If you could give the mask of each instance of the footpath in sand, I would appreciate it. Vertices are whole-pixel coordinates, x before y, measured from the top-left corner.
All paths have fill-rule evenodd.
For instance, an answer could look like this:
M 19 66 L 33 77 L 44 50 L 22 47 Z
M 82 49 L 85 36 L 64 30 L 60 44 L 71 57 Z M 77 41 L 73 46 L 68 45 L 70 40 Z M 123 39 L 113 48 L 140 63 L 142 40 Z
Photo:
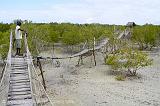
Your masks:
M 124 81 L 116 81 L 113 74 L 111 74 L 111 72 L 108 67 L 109 66 L 104 65 L 103 58 L 103 57 L 100 52 L 96 54 L 97 65 L 95 68 L 93 65 L 93 61 L 91 65 L 91 57 L 84 59 L 84 65 L 83 65 L 79 67 L 75 67 L 76 63 L 77 65 L 78 58 L 60 60 L 61 64 L 61 67 L 57 67 L 53 66 L 49 61 L 48 64 L 43 64 L 43 70 L 45 70 L 45 77 L 47 85 L 47 91 L 53 102 L 55 106 L 160 106 L 160 56 L 160 52 L 154 52 L 150 55 L 154 60 L 154 62 L 152 66 L 146 67 L 138 71 L 139 76 L 141 76 L 141 78 L 133 78 L 127 79 Z M 44 55 L 44 56 L 49 54 L 41 54 Z

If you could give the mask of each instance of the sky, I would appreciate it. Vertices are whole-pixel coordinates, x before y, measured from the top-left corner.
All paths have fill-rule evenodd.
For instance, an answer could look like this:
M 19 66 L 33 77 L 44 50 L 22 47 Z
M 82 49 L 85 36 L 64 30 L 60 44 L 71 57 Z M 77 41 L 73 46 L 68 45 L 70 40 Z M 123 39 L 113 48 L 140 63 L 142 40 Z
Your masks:
M 147 24 L 145 23 L 154 24 L 160 24 L 160 0 L 0 0 L 0 22 L 7 23 L 13 22 L 13 20 L 18 19 L 27 20 L 31 20 L 34 22 L 57 22 L 61 23 L 61 22 L 82 23 L 92 23 L 111 24 L 120 24 L 124 25 L 128 22 L 133 22 L 133 21 L 138 24 Z

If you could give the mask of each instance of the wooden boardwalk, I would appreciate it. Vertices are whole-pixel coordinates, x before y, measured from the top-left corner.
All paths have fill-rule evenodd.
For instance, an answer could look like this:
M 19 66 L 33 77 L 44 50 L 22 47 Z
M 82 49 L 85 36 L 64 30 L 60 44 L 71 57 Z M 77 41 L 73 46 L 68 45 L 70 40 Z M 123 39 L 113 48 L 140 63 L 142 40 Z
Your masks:
M 109 39 L 107 38 L 105 38 L 102 40 L 101 41 L 99 44 L 99 45 L 94 46 L 94 48 L 86 48 L 79 52 L 70 56 L 62 57 L 39 57 L 42 59 L 47 59 L 45 58 L 50 59 L 61 59 L 72 58 L 81 56 L 89 54 L 91 52 L 93 52 L 93 50 L 96 51 L 103 48 L 105 45 L 106 47 L 107 42 L 108 44 Z M 117 38 L 120 39 L 130 39 L 131 35 L 131 32 L 127 30 L 125 30 L 119 34 Z
M 7 102 L 7 106 L 33 106 L 32 96 L 31 89 L 31 82 L 29 76 L 28 67 L 26 59 L 22 57 L 14 57 L 13 59 L 12 57 L 11 64 L 11 68 L 10 75 L 8 96 Z
M 50 99 L 42 84 L 40 79 L 39 78 L 33 63 L 32 58 L 32 57 L 28 48 L 28 45 L 26 36 L 26 34 L 24 38 L 25 48 L 25 52 L 23 55 L 25 56 L 13 56 L 12 47 L 12 33 L 11 31 L 10 38 L 10 45 L 6 63 L 4 71 L 0 84 L 0 106 L 53 106 L 53 104 Z
M 32 57 L 28 48 L 28 45 L 26 36 L 26 34 L 24 38 L 25 52 L 23 57 L 21 56 L 12 56 L 12 33 L 11 31 L 10 38 L 10 45 L 5 68 L 0 84 L 0 106 L 53 106 L 53 104 L 51 100 L 45 90 L 43 85 L 40 80 L 37 72 L 34 66 L 32 59 Z M 94 50 L 98 50 L 105 46 L 108 42 L 108 39 L 103 39 L 101 43 L 93 49 L 94 48 L 89 49 L 85 49 L 78 53 L 68 57 L 59 57 L 55 59 L 57 59 L 72 58 L 84 55 L 85 54 Z M 120 34 L 118 38 L 120 39 L 129 35 L 129 32 L 122 32 L 124 33 Z

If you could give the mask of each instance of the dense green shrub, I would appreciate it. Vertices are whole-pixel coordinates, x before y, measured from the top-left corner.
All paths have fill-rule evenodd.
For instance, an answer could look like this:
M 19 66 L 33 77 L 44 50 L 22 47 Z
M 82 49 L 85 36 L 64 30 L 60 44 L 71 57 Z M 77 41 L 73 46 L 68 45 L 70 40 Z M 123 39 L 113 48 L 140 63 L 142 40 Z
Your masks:
M 152 64 L 152 60 L 148 58 L 147 54 L 144 53 L 140 51 L 131 49 L 132 48 L 126 48 L 118 50 L 115 54 L 110 54 L 106 60 L 106 64 L 110 65 L 113 70 L 124 71 L 128 71 L 130 74 L 131 75 L 135 76 L 137 74 L 137 70 L 139 70 L 141 68 Z
M 132 40 L 137 43 L 138 43 L 140 49 L 142 50 L 147 49 L 147 48 L 152 49 L 152 47 L 159 46 L 160 38 L 160 27 L 158 26 L 149 25 L 146 25 L 142 26 L 138 26 L 134 27 L 133 32 Z

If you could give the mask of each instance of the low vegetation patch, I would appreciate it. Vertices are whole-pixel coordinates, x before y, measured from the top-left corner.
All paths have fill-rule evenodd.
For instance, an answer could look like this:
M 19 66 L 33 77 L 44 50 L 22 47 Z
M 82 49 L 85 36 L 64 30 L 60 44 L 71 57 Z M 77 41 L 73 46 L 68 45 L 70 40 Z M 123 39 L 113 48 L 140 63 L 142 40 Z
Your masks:
M 124 81 L 125 80 L 125 76 L 123 75 L 118 75 L 114 78 L 119 81 Z
M 137 70 L 138 70 L 143 67 L 148 66 L 152 64 L 152 59 L 149 59 L 148 55 L 144 53 L 141 52 L 141 51 L 130 49 L 132 48 L 126 48 L 124 49 L 125 48 L 118 50 L 113 54 L 109 54 L 107 59 L 106 60 L 106 64 L 111 66 L 112 71 L 113 70 L 117 70 L 119 71 L 126 72 L 126 70 L 129 74 L 129 76 L 136 76 L 137 74 Z

